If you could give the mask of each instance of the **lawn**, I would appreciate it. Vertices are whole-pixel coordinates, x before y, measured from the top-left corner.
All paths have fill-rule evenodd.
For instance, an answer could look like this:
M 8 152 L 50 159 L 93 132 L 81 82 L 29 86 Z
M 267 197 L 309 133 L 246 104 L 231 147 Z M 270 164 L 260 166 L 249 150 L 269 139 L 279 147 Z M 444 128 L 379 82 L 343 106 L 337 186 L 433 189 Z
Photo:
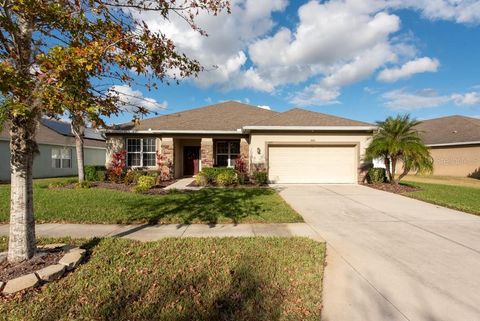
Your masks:
M 235 320 L 320 320 L 322 283 L 325 254 L 325 245 L 305 238 L 258 238 L 208 238 L 164 239 L 160 241 L 144 243 L 118 238 L 111 238 L 89 243 L 91 253 L 89 261 L 61 280 L 44 286 L 38 293 L 31 292 L 25 296 L 0 305 L 0 315 L 9 320 Z
M 437 184 L 424 183 L 409 181 L 404 182 L 410 185 L 415 186 L 420 188 L 420 190 L 406 193 L 404 195 L 424 201 L 462 211 L 478 215 L 480 215 L 480 188 L 472 187 Z
M 423 183 L 438 184 L 445 185 L 460 186 L 480 188 L 480 179 L 471 178 L 467 177 L 442 176 L 427 175 L 409 175 L 404 178 L 405 181 Z
M 191 192 L 175 192 L 165 195 L 144 195 L 99 188 L 83 189 L 49 189 L 48 185 L 54 182 L 71 180 L 71 178 L 63 179 L 47 179 L 35 180 L 34 187 L 34 204 L 36 221 L 40 223 L 53 222 L 92 223 L 202 223 L 268 223 L 275 222 L 279 223 L 302 222 L 303 220 L 273 189 L 265 188 L 232 188 L 220 189 L 209 188 Z M 10 185 L 0 185 L 0 222 L 8 223 Z

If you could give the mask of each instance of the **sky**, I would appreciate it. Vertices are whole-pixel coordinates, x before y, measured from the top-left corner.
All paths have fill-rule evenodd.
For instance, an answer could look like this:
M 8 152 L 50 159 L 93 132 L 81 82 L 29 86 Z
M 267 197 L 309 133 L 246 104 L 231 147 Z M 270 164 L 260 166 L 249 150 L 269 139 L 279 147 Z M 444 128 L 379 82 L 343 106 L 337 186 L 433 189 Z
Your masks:
M 144 86 L 116 86 L 116 91 L 125 93 L 125 98 L 140 97 L 135 103 L 144 104 L 158 115 L 172 113 L 229 100 L 234 100 L 278 111 L 284 111 L 296 107 L 369 122 L 381 120 L 390 115 L 409 113 L 420 120 L 455 114 L 480 117 L 480 1 L 466 0 L 341 0 L 318 1 L 255 0 L 232 0 L 231 15 L 224 13 L 217 16 L 202 14 L 197 18 L 197 24 L 209 34 L 207 38 L 192 30 L 183 20 L 173 15 L 169 21 L 160 20 L 155 13 L 133 12 L 134 16 L 145 21 L 151 29 L 165 34 L 173 40 L 178 50 L 199 61 L 206 68 L 197 78 L 182 80 L 180 85 L 163 85 L 157 90 L 148 91 Z M 110 120 L 115 123 L 130 121 L 133 116 L 125 114 Z

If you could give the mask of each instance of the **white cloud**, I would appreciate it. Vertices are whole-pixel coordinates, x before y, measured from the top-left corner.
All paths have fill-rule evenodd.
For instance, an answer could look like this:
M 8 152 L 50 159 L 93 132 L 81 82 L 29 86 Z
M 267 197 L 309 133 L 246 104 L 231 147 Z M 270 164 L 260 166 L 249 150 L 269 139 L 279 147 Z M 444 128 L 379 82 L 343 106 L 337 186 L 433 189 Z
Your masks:
M 385 105 L 390 108 L 396 110 L 414 110 L 419 109 L 436 107 L 449 102 L 451 98 L 448 96 L 439 95 L 437 92 L 431 89 L 425 89 L 414 92 L 408 92 L 403 89 L 398 89 L 400 90 L 395 90 L 384 93 L 381 97 L 386 101 Z
M 267 105 L 258 105 L 257 107 L 268 110 L 271 110 L 271 107 Z
M 386 82 L 394 82 L 400 79 L 408 78 L 415 74 L 429 72 L 436 72 L 440 64 L 438 60 L 427 57 L 419 58 L 407 62 L 400 67 L 382 70 L 379 74 L 377 78 L 378 80 Z
M 143 93 L 138 90 L 133 90 L 130 86 L 124 85 L 115 85 L 110 88 L 110 94 L 113 95 L 118 96 L 119 100 L 120 107 L 123 111 L 130 112 L 135 112 L 140 107 L 145 108 L 151 112 L 157 112 L 160 110 L 166 109 L 168 107 L 168 103 L 166 101 L 158 102 L 154 99 L 148 97 L 144 97 Z
M 290 101 L 304 105 L 333 103 L 338 101 L 343 87 L 369 77 L 382 68 L 378 80 L 389 81 L 408 77 L 421 72 L 432 72 L 438 69 L 438 61 L 429 57 L 418 58 L 420 54 L 409 33 L 400 34 L 401 20 L 391 9 L 417 9 L 426 19 L 444 19 L 464 23 L 480 23 L 480 1 L 468 0 L 332 0 L 328 1 L 310 0 L 298 8 L 298 22 L 291 28 L 276 26 L 272 14 L 283 11 L 287 5 L 287 0 L 233 0 L 231 4 L 232 12 L 229 16 L 224 12 L 216 16 L 200 13 L 196 20 L 199 27 L 205 30 L 210 35 L 204 38 L 176 15 L 172 15 L 168 21 L 161 20 L 155 12 L 133 13 L 143 19 L 153 30 L 161 32 L 173 40 L 179 51 L 198 60 L 207 69 L 191 81 L 202 87 L 214 86 L 222 90 L 227 90 L 247 88 L 267 92 L 273 92 L 285 85 L 303 83 L 312 79 L 317 80 L 302 91 L 290 96 Z
M 480 93 L 476 92 L 470 92 L 462 94 L 456 93 L 449 95 L 440 95 L 435 90 L 429 89 L 424 89 L 413 92 L 409 92 L 403 89 L 399 89 L 384 93 L 382 97 L 385 101 L 385 105 L 391 109 L 402 110 L 412 110 L 435 107 L 449 103 L 453 103 L 460 106 L 469 106 L 480 105 Z
M 470 93 L 460 94 L 453 94 L 452 97 L 453 101 L 458 105 L 463 105 L 467 106 L 480 105 L 480 94 L 477 92 L 468 92 Z

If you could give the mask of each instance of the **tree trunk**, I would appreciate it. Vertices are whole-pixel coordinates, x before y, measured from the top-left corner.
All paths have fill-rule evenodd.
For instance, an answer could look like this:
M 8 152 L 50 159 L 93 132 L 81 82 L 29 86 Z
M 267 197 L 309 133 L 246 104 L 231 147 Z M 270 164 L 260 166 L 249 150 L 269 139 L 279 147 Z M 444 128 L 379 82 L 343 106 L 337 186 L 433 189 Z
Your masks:
M 75 115 L 72 119 L 72 131 L 75 137 L 76 147 L 77 164 L 78 172 L 78 178 L 79 182 L 83 182 L 85 180 L 84 167 L 84 135 L 85 127 L 84 123 L 83 118 Z
M 10 160 L 11 170 L 11 196 L 10 219 L 10 228 L 8 254 L 8 260 L 11 262 L 18 262 L 32 258 L 35 253 L 35 227 L 33 203 L 32 174 L 34 154 L 36 150 L 35 136 L 36 122 L 36 118 L 14 118 L 10 126 L 10 146 L 11 156 Z
M 387 156 L 384 157 L 384 162 L 387 175 L 388 181 L 389 179 L 390 183 L 392 178 L 391 173 L 390 158 Z
M 392 157 L 391 162 L 392 169 L 391 170 L 391 183 L 396 185 L 398 182 L 395 177 L 396 171 L 397 158 L 396 157 Z

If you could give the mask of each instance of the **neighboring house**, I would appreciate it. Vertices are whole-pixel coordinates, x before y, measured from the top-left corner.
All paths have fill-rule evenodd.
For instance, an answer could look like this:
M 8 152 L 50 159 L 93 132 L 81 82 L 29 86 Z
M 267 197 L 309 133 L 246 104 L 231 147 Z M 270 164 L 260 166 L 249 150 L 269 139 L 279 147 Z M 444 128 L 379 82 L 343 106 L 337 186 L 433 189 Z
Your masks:
M 161 155 L 172 164 L 171 168 L 176 178 L 194 175 L 203 167 L 220 166 L 234 166 L 235 159 L 241 154 L 247 161 L 251 172 L 259 170 L 267 170 L 270 181 L 276 183 L 355 183 L 363 179 L 360 170 L 363 166 L 361 159 L 372 135 L 376 127 L 367 123 L 300 109 L 294 109 L 280 113 L 232 101 L 222 103 L 163 116 L 143 120 L 138 123 L 123 124 L 106 131 L 107 143 L 107 167 L 114 153 L 127 150 L 127 167 L 144 167 L 158 169 L 157 156 Z
M 424 120 L 417 128 L 420 132 L 425 144 L 431 148 L 430 152 L 434 161 L 434 175 L 462 176 L 479 175 L 480 163 L 480 119 L 455 115 L 436 119 Z
M 34 157 L 33 172 L 33 178 L 47 177 L 68 176 L 77 175 L 77 168 L 75 140 L 69 123 L 48 119 L 41 119 L 37 130 L 36 139 L 38 146 L 39 153 Z M 86 129 L 84 140 L 84 153 L 85 165 L 105 165 L 105 139 L 101 134 L 93 129 Z M 10 157 L 9 138 L 8 126 L 0 132 L 0 180 L 5 181 L 10 180 Z

